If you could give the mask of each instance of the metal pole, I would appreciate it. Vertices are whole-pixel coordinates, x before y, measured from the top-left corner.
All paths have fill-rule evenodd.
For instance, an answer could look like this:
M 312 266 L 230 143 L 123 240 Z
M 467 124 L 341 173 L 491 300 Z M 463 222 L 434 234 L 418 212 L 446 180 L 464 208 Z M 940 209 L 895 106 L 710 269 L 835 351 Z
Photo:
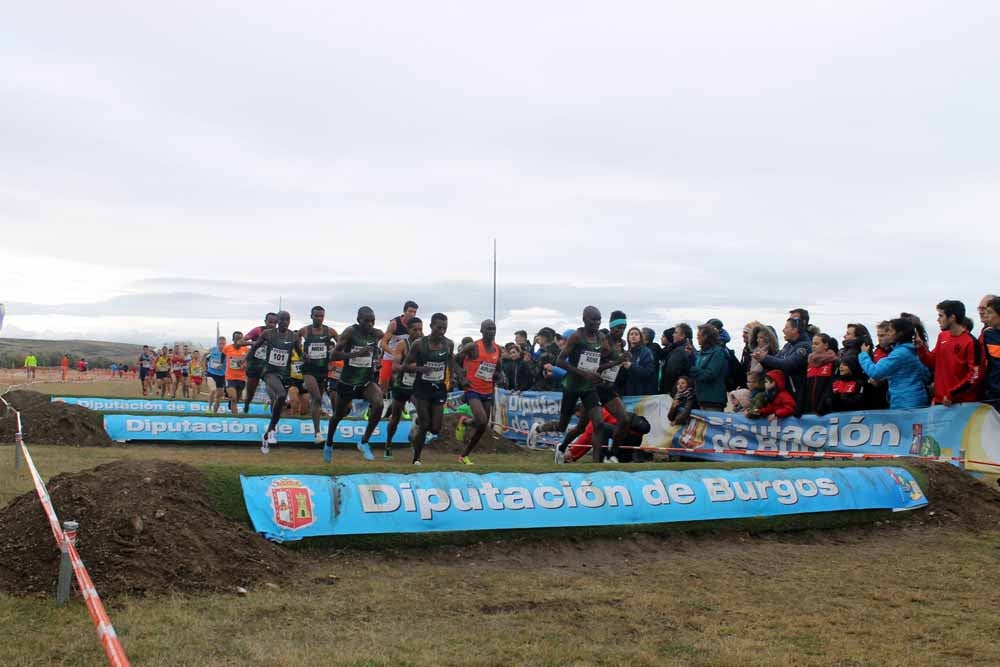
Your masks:
M 496 240 L 494 237 L 493 244 L 493 303 L 492 318 L 495 324 L 496 320 L 496 290 L 497 268 L 497 247 Z
M 15 470 L 20 469 L 21 465 L 22 455 L 21 449 L 22 445 L 22 434 L 18 431 L 15 435 L 14 462 Z
M 60 544 L 61 554 L 56 597 L 58 604 L 63 605 L 69 600 L 73 575 L 72 566 L 66 544 Z M 78 523 L 74 521 L 64 521 L 63 526 L 65 541 L 75 545 L 78 527 Z

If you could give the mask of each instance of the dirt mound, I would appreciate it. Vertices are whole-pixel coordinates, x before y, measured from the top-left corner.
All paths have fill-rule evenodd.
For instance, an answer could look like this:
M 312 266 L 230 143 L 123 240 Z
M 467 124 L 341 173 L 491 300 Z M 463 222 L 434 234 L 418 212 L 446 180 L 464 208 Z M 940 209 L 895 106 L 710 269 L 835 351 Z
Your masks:
M 459 455 L 464 449 L 465 444 L 455 437 L 455 432 L 460 415 L 452 414 L 444 416 L 440 437 L 428 444 L 425 448 Z M 496 434 L 492 429 L 488 429 L 477 445 L 473 453 L 527 453 L 526 449 Z
M 6 394 L 3 398 L 21 413 L 24 438 L 29 445 L 40 444 L 52 444 L 82 446 L 110 446 L 114 443 L 108 436 L 104 428 L 102 415 L 81 406 L 50 401 L 49 395 L 27 390 L 16 390 Z M 16 431 L 16 421 L 12 415 L 4 417 L 0 409 L 0 441 L 11 442 Z
M 930 521 L 940 525 L 954 525 L 973 530 L 1000 530 L 1000 493 L 955 466 L 935 462 L 915 461 L 907 461 L 907 465 L 920 469 L 928 477 L 928 486 L 924 490 L 929 502 L 927 508 L 923 512 L 925 521 Z
M 126 594 L 233 590 L 237 586 L 276 581 L 295 563 L 296 555 L 268 542 L 244 526 L 225 518 L 211 507 L 201 474 L 191 466 L 163 461 L 117 461 L 85 471 L 58 475 L 47 484 L 59 519 L 79 521 L 78 549 L 102 597 Z M 51 593 L 55 590 L 60 555 L 34 490 L 15 499 L 0 512 L 0 590 L 20 594 Z

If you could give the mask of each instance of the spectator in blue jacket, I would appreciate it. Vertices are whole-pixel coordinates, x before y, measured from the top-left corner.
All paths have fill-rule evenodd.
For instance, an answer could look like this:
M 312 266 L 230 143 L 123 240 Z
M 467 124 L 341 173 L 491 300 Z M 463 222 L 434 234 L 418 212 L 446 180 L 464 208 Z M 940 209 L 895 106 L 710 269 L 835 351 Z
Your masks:
M 871 350 L 871 345 L 867 343 L 862 345 L 862 354 L 857 357 L 863 371 L 872 379 L 879 380 L 888 380 L 889 405 L 891 409 L 907 409 L 928 407 L 929 399 L 925 385 L 930 380 L 930 372 L 922 363 L 917 355 L 912 341 L 917 333 L 913 322 L 907 318 L 898 318 L 890 321 L 890 334 L 894 342 L 892 350 L 888 356 L 875 363 L 868 354 Z
M 698 327 L 697 338 L 700 350 L 695 356 L 694 363 L 689 372 L 690 377 L 696 379 L 695 390 L 701 409 L 711 411 L 723 411 L 727 401 L 725 380 L 727 375 L 728 365 L 725 349 L 720 343 L 718 330 L 713 325 L 705 324 Z
M 807 322 L 799 317 L 788 317 L 782 332 L 786 343 L 776 355 L 767 354 L 763 351 L 754 351 L 752 355 L 767 370 L 780 370 L 784 372 L 789 384 L 788 389 L 796 399 L 797 403 L 801 406 L 805 391 L 808 356 L 811 352 L 812 342 L 806 330 Z
M 645 343 L 645 338 L 642 331 L 637 327 L 631 327 L 627 333 L 627 339 L 630 357 L 630 363 L 627 368 L 623 396 L 634 396 L 651 395 L 657 393 L 657 365 L 652 352 Z

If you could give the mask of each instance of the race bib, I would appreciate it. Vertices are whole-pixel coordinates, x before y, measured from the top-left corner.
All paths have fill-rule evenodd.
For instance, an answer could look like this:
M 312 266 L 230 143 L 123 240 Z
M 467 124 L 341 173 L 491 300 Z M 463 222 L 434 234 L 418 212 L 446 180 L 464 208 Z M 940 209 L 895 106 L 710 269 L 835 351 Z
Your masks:
M 401 380 L 401 385 L 405 387 L 410 387 L 411 389 L 414 385 L 416 374 L 414 373 L 403 373 Z
M 281 367 L 287 366 L 290 356 L 289 351 L 275 348 L 271 348 L 268 360 L 269 365 Z
M 311 342 L 308 346 L 307 355 L 309 359 L 316 360 L 325 360 L 327 357 L 327 344 L 320 342 Z
M 291 373 L 295 375 L 302 375 L 302 369 L 303 361 L 293 361 L 291 367 Z
M 208 368 L 217 370 L 222 368 L 223 365 L 221 360 L 215 359 L 210 358 L 208 364 Z
M 367 351 L 366 356 L 356 357 L 349 358 L 349 366 L 357 368 L 363 368 L 372 366 L 373 362 L 371 352 L 371 348 L 366 346 L 354 346 L 351 353 L 355 353 L 359 351 Z
M 484 381 L 491 382 L 494 376 L 496 368 L 496 364 L 491 362 L 482 362 L 479 366 L 475 375 L 476 378 Z
M 580 370 L 590 372 L 596 372 L 600 364 L 600 351 L 583 350 L 580 355 L 577 366 Z
M 422 379 L 427 382 L 436 383 L 443 382 L 445 374 L 445 362 L 427 362 L 423 365 L 428 369 L 422 374 Z
M 147 360 L 143 360 L 141 363 L 141 367 L 144 368 L 149 368 L 150 366 L 150 362 Z
M 254 357 L 259 360 L 266 361 L 267 357 L 267 352 L 266 347 L 262 346 L 258 348 L 255 353 Z
M 171 368 L 175 371 L 182 371 L 185 367 L 186 366 L 182 363 L 174 363 Z
M 228 361 L 228 365 L 230 369 L 235 370 L 242 370 L 245 366 L 245 357 L 229 357 Z
M 343 366 L 338 366 L 334 368 L 331 377 L 335 380 L 339 381 L 342 375 L 343 370 Z
M 203 375 L 203 369 L 200 367 L 192 367 L 190 370 L 190 374 L 194 377 L 202 377 Z
M 612 383 L 616 381 L 618 375 L 622 365 L 616 365 L 606 369 L 601 373 L 601 378 L 607 382 Z

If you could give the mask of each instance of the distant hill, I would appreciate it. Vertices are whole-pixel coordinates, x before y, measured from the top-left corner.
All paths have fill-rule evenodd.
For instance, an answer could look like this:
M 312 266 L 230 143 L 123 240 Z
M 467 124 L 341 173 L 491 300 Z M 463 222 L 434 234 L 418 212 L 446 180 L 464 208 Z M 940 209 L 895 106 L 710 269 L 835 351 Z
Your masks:
M 37 357 L 41 366 L 58 366 L 63 354 L 68 354 L 73 362 L 82 357 L 86 358 L 92 367 L 106 367 L 112 362 L 133 364 L 141 352 L 142 345 L 115 342 L 82 340 L 48 340 L 0 338 L 0 367 L 21 367 L 25 356 L 30 350 Z M 192 346 L 193 350 L 201 346 Z

